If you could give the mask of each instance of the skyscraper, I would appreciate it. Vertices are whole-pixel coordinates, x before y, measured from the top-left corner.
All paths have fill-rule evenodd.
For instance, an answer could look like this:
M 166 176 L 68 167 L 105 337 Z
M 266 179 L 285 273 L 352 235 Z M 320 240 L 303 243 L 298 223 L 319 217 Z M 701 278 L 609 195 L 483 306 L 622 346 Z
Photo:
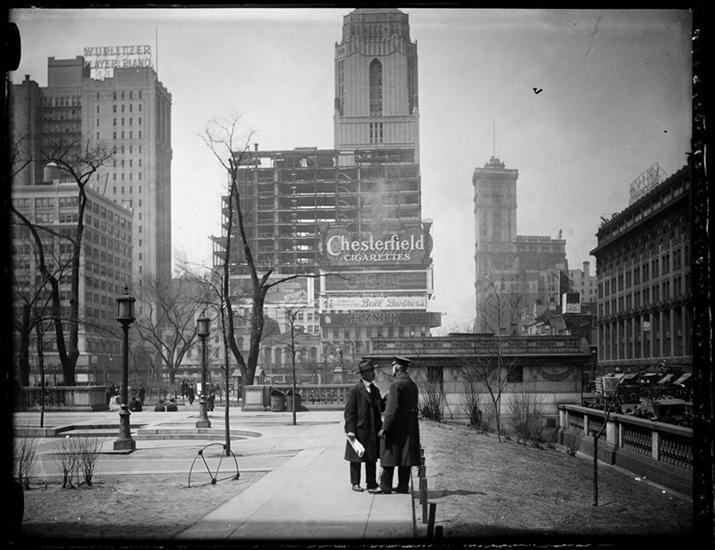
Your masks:
M 408 15 L 395 8 L 355 9 L 343 18 L 342 41 L 335 46 L 335 149 L 342 150 L 384 149 L 389 148 L 402 150 L 402 158 L 419 164 L 418 90 L 417 65 L 417 43 L 410 40 Z
M 23 152 L 33 162 L 14 179 L 14 185 L 43 185 L 44 155 L 60 141 L 80 147 L 87 144 L 106 146 L 114 156 L 94 174 L 90 185 L 94 190 L 133 211 L 133 274 L 129 286 L 140 284 L 145 276 L 168 282 L 171 277 L 171 95 L 159 80 L 150 64 L 151 46 L 115 47 L 85 48 L 86 56 L 78 56 L 73 59 L 48 58 L 48 86 L 40 87 L 27 75 L 22 83 L 10 86 L 10 123 L 12 140 L 22 144 Z M 95 68 L 112 66 L 111 70 Z
M 561 237 L 554 239 L 547 236 L 517 235 L 517 189 L 518 169 L 508 169 L 497 157 L 493 156 L 482 168 L 476 168 L 473 173 L 475 232 L 475 331 L 480 332 L 512 333 L 520 324 L 527 322 L 546 308 L 556 308 L 567 281 L 567 266 L 565 254 L 565 242 Z
M 171 277 L 171 97 L 151 66 L 151 46 L 108 46 L 85 48 L 84 55 L 69 59 L 48 58 L 47 86 L 41 87 L 27 75 L 21 83 L 8 86 L 10 146 L 27 165 L 13 176 L 13 196 L 26 201 L 32 197 L 50 203 L 53 192 L 60 200 L 61 211 L 52 210 L 30 219 L 50 227 L 59 223 L 62 231 L 68 231 L 77 220 L 70 215 L 72 193 L 77 197 L 80 191 L 75 181 L 48 163 L 59 145 L 67 152 L 66 159 L 85 157 L 100 148 L 111 153 L 111 158 L 101 164 L 86 183 L 92 195 L 85 217 L 86 234 L 82 253 L 80 287 L 81 322 L 96 320 L 113 323 L 114 298 L 127 287 L 133 294 L 146 276 L 168 283 Z M 80 339 L 78 373 L 85 369 L 89 380 L 104 361 L 110 361 L 116 346 L 89 335 Z M 105 215 L 111 202 L 118 206 L 117 215 Z M 145 313 L 143 301 L 139 300 L 135 312 L 139 316 Z M 118 219 L 132 231 L 126 240 L 127 229 L 114 226 Z M 121 231 L 122 245 L 115 244 L 116 236 Z M 63 293 L 63 300 L 69 300 L 69 294 Z M 80 171 L 90 174 L 85 165 Z
M 276 292 L 265 300 L 267 314 L 280 322 L 281 310 L 299 298 L 306 303 L 305 332 L 321 331 L 322 354 L 310 360 L 343 358 L 347 369 L 369 351 L 372 338 L 383 336 L 423 336 L 440 323 L 440 314 L 426 311 L 432 291 L 431 221 L 422 219 L 417 100 L 417 45 L 410 40 L 407 14 L 395 9 L 356 9 L 344 17 L 342 41 L 335 46 L 335 69 L 334 150 L 305 147 L 279 151 L 252 151 L 242 157 L 238 177 L 245 226 L 254 259 L 259 267 L 272 269 L 276 276 L 310 272 L 320 277 L 291 282 L 291 292 Z M 264 345 L 263 370 L 276 374 L 286 362 L 285 344 Z M 234 278 L 237 290 L 250 284 L 248 276 L 239 265 Z M 221 263 L 224 240 L 216 238 L 216 260 Z M 242 259 L 238 245 L 234 257 Z M 249 303 L 243 303 L 244 311 L 250 312 Z

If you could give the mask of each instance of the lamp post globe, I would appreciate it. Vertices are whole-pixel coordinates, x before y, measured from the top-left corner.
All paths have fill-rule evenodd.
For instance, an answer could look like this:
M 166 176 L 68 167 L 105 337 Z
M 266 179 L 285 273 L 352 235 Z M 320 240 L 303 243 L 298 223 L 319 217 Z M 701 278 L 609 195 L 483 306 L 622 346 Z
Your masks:
M 210 428 L 211 424 L 207 412 L 207 375 L 206 340 L 210 333 L 209 329 L 210 319 L 204 315 L 196 320 L 196 324 L 197 334 L 201 340 L 202 346 L 202 373 L 201 392 L 199 400 L 199 417 L 196 423 L 196 428 Z
M 129 295 L 128 287 L 125 285 L 125 294 L 115 299 L 117 302 L 117 320 L 122 326 L 123 334 L 122 367 L 121 400 L 119 431 L 118 437 L 114 444 L 114 450 L 126 451 L 130 452 L 136 450 L 136 444 L 131 435 L 130 414 L 128 400 L 128 334 L 129 326 L 135 321 L 134 312 L 134 306 L 135 298 Z

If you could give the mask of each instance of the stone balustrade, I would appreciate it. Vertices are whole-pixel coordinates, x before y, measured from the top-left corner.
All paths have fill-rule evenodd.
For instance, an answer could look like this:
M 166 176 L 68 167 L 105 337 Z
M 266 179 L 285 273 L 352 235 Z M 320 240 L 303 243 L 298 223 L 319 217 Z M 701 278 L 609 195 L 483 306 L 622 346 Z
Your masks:
M 593 432 L 598 433 L 606 421 L 606 427 L 598 443 L 598 458 L 606 463 L 617 465 L 641 477 L 671 488 L 684 494 L 690 494 L 692 490 L 693 453 L 692 448 L 693 432 L 690 428 L 659 422 L 617 413 L 610 413 L 607 423 L 604 411 L 576 405 L 559 405 L 559 432 L 571 428 L 582 432 L 584 436 L 579 451 L 591 456 L 593 452 Z
M 301 407 L 311 410 L 343 410 L 345 403 L 345 399 L 348 391 L 354 384 L 301 384 L 296 386 L 296 390 L 300 397 Z M 275 389 L 285 394 L 292 393 L 294 387 L 290 384 L 271 385 L 261 385 L 245 386 L 245 402 L 242 410 L 267 410 L 270 406 L 270 392 Z
M 103 411 L 108 410 L 108 406 L 106 394 L 106 386 L 45 386 L 44 391 L 44 404 L 45 410 L 64 411 Z M 17 410 L 24 411 L 41 409 L 43 398 L 43 388 L 38 386 L 26 386 L 21 388 L 16 403 Z

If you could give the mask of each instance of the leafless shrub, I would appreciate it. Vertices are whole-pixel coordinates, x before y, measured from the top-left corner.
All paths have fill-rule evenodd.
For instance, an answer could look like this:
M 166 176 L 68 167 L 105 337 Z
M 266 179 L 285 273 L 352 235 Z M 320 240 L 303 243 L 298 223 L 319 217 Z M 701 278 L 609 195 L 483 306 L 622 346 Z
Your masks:
M 574 456 L 578 450 L 583 439 L 584 435 L 583 430 L 572 428 L 574 427 L 569 427 L 564 430 L 563 435 L 563 444 L 566 451 L 569 455 Z
M 77 454 L 75 448 L 76 445 L 72 439 L 68 436 L 63 440 L 60 448 L 55 457 L 56 463 L 63 477 L 62 488 L 74 488 L 73 477 L 77 472 L 79 467 Z
M 509 405 L 510 412 L 512 416 L 512 426 L 517 436 L 521 439 L 527 441 L 542 442 L 544 425 L 543 399 L 536 395 L 522 391 L 512 396 Z
M 28 432 L 19 432 L 14 439 L 15 447 L 16 471 L 18 483 L 26 490 L 30 488 L 30 476 L 32 473 L 37 456 L 39 440 Z
M 76 455 L 78 473 L 81 472 L 87 486 L 92 486 L 92 479 L 101 446 L 100 441 L 96 438 L 79 438 L 74 445 Z
M 443 406 L 445 402 L 445 397 L 442 385 L 441 372 L 437 372 L 433 367 L 427 367 L 427 371 L 426 376 L 417 382 L 420 390 L 420 409 L 424 418 L 442 422 L 444 411 Z

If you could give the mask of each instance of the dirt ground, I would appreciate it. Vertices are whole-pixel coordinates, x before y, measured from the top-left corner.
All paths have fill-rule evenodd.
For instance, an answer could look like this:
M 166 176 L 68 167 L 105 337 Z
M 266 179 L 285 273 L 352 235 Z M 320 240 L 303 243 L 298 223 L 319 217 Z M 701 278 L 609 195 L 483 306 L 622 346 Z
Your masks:
M 421 437 L 426 459 L 429 501 L 437 504 L 435 525 L 440 526 L 445 539 L 542 535 L 614 536 L 623 535 L 688 535 L 692 528 L 692 504 L 689 500 L 617 470 L 603 466 L 599 468 L 599 505 L 593 507 L 592 462 L 571 455 L 556 447 L 535 448 L 512 441 L 498 442 L 495 435 L 478 434 L 464 425 L 421 422 Z M 185 475 L 100 476 L 91 488 L 62 489 L 60 483 L 36 483 L 24 493 L 25 503 L 23 535 L 31 540 L 40 537 L 60 540 L 77 539 L 130 539 L 167 540 L 236 495 L 265 474 L 248 472 L 239 479 L 188 488 Z M 427 525 L 422 522 L 422 508 L 416 496 L 415 505 L 419 536 L 426 536 Z
M 62 489 L 61 482 L 33 484 L 31 490 L 25 492 L 25 510 L 22 531 L 23 537 L 53 539 L 57 541 L 72 539 L 123 539 L 166 540 L 172 538 L 211 511 L 238 494 L 265 473 L 242 473 L 238 480 L 224 479 L 213 485 L 207 484 L 188 487 L 185 474 L 102 476 L 95 481 L 91 488 L 84 485 L 71 489 Z
M 593 505 L 593 464 L 590 460 L 570 455 L 556 445 L 535 447 L 511 441 L 498 442 L 495 434 L 479 434 L 463 425 L 422 422 L 421 427 L 421 442 L 425 452 L 429 502 L 436 503 L 435 525 L 442 525 L 443 537 L 493 537 L 557 535 L 595 537 L 614 537 L 635 535 L 660 536 L 689 536 L 692 530 L 692 502 L 661 487 L 655 486 L 631 474 L 605 466 L 598 468 L 598 506 Z M 427 530 L 422 522 L 422 506 L 417 503 L 416 511 L 421 530 Z

